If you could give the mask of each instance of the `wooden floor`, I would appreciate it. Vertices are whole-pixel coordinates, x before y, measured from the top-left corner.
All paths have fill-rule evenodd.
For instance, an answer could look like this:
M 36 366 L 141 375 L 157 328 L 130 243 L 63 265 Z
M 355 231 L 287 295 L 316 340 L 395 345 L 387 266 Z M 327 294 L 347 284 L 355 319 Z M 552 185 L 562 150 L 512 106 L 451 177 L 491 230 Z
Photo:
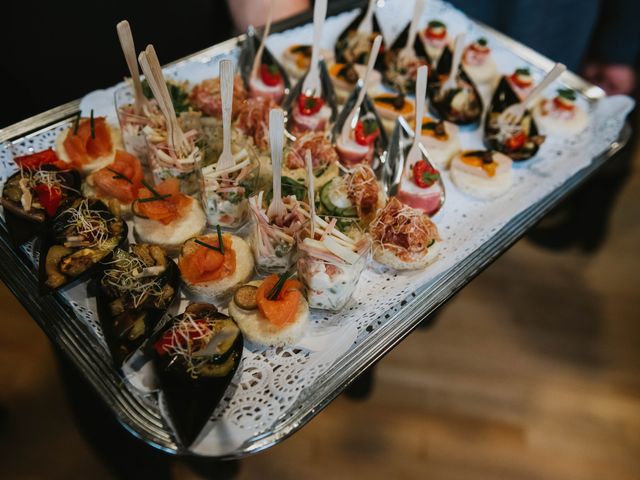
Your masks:
M 635 153 L 634 172 L 617 201 L 606 246 L 589 257 L 576 249 L 560 253 L 548 252 L 523 240 L 474 281 L 446 307 L 433 329 L 415 332 L 379 364 L 376 389 L 368 401 L 357 403 L 342 396 L 293 437 L 268 451 L 241 462 L 239 479 L 441 479 L 445 480 L 488 479 L 640 480 L 640 149 Z M 0 479 L 95 479 L 112 478 L 96 453 L 89 448 L 72 419 L 49 342 L 3 286 L 0 295 L 3 312 L 0 342 Z M 178 461 L 171 467 L 175 479 L 203 478 Z

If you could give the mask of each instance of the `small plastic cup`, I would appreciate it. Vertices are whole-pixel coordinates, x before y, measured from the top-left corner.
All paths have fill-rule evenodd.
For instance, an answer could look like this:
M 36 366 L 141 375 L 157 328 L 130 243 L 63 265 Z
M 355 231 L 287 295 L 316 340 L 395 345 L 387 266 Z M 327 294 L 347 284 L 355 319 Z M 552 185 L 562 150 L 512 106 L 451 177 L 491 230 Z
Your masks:
M 218 225 L 226 229 L 236 230 L 245 225 L 248 219 L 248 199 L 255 191 L 259 180 L 260 164 L 255 150 L 249 147 L 245 147 L 234 154 L 237 166 L 247 161 L 245 166 L 228 174 L 221 173 L 216 170 L 217 163 L 212 163 L 200 169 L 201 196 L 203 206 L 209 225 L 213 226 Z
M 148 165 L 148 150 L 147 141 L 144 134 L 143 129 L 149 122 L 148 118 L 142 115 L 135 114 L 133 106 L 134 100 L 134 95 L 130 85 L 124 85 L 116 90 L 114 94 L 114 100 L 120 128 L 125 149 L 137 157 L 143 165 Z
M 193 146 L 192 152 L 185 158 L 179 158 L 172 146 L 169 144 L 166 131 L 159 129 L 150 129 L 145 131 L 145 135 L 148 153 L 148 164 L 155 183 L 159 183 L 171 177 L 179 179 L 182 193 L 189 195 L 197 194 L 200 190 L 201 184 L 199 174 L 200 168 L 205 154 L 205 150 L 200 144 L 198 135 L 190 140 Z
M 299 233 L 297 238 L 298 252 L 296 264 L 299 280 L 306 286 L 308 305 L 312 308 L 337 312 L 346 306 L 354 293 L 361 275 L 371 259 L 372 246 L 370 237 L 358 226 L 357 219 L 340 217 L 322 217 L 325 221 L 330 222 L 332 218 L 336 218 L 338 229 L 347 236 L 357 242 L 361 242 L 357 259 L 352 263 L 347 262 L 337 256 L 330 254 L 325 255 L 312 248 L 306 248 L 304 240 L 310 236 L 310 226 Z

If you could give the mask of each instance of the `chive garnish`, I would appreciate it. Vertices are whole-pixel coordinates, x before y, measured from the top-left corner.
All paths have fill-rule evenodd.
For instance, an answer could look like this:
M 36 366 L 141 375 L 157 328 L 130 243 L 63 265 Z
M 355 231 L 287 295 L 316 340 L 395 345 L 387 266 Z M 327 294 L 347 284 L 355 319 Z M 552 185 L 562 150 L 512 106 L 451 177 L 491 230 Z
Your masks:
M 90 114 L 90 124 L 91 138 L 94 139 L 95 139 L 95 132 L 94 117 L 94 113 L 93 109 L 91 109 Z
M 109 167 L 106 167 L 107 170 L 113 173 L 114 173 L 113 179 L 119 179 L 124 180 L 131 184 L 133 184 L 132 180 L 127 177 L 121 173 Z
M 198 239 L 195 239 L 194 242 L 200 245 L 215 251 L 217 251 L 224 256 L 224 247 L 222 237 L 221 229 L 219 225 L 216 226 L 218 241 L 218 246 L 213 245 L 202 241 Z
M 282 290 L 287 279 L 290 277 L 291 273 L 289 272 L 284 272 L 279 278 L 277 282 L 274 286 L 270 291 L 267 296 L 268 299 L 273 301 L 277 299 Z
M 156 191 L 149 183 L 142 179 L 142 185 L 146 188 L 152 193 L 153 197 L 141 198 L 137 201 L 142 203 L 154 201 L 164 200 L 172 196 L 171 194 L 165 194 L 163 195 Z
M 172 194 L 164 194 L 166 195 L 161 195 L 157 196 L 144 198 L 138 199 L 138 202 L 143 203 L 164 200 L 172 196 L 170 195 Z
M 80 111 L 76 114 L 74 122 L 73 134 L 76 135 L 77 135 L 78 130 L 81 116 L 81 111 Z

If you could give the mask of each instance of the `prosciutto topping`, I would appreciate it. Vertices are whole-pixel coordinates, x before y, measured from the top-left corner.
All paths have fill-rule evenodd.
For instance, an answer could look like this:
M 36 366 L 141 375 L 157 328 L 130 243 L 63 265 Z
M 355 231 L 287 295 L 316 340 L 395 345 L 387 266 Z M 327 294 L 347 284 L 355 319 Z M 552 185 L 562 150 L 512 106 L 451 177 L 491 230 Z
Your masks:
M 437 228 L 428 216 L 421 211 L 414 209 L 403 204 L 393 196 L 380 212 L 370 227 L 370 232 L 374 242 L 383 248 L 388 249 L 402 261 L 414 261 L 424 256 L 433 242 L 440 240 Z

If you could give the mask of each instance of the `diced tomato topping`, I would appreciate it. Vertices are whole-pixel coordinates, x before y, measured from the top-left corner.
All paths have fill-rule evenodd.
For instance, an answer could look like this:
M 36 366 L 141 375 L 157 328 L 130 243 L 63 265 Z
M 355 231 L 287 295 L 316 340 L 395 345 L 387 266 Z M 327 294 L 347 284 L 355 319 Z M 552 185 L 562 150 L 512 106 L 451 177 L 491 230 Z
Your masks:
M 375 119 L 365 119 L 358 122 L 355 129 L 355 141 L 359 144 L 365 146 L 373 144 L 380 134 L 380 129 Z
M 55 216 L 62 200 L 62 192 L 60 187 L 43 184 L 38 184 L 35 188 L 40 205 L 46 210 L 47 214 L 51 217 Z
M 166 354 L 175 346 L 174 341 L 177 340 L 183 345 L 194 338 L 196 338 L 201 335 L 201 332 L 194 328 L 192 330 L 188 330 L 188 339 L 183 336 L 174 336 L 172 329 L 168 329 L 154 344 L 153 347 L 157 354 L 162 356 Z M 205 327 L 207 321 L 203 320 L 195 320 L 195 324 L 199 326 Z
M 529 87 L 532 83 L 532 81 L 531 77 L 526 77 L 528 76 L 521 77 L 517 72 L 513 74 L 512 74 L 509 78 L 513 84 L 514 84 L 520 88 L 525 88 Z
M 300 112 L 304 115 L 312 115 L 316 113 L 321 109 L 324 104 L 323 98 L 319 97 L 306 96 L 306 95 L 301 93 L 298 98 L 298 105 Z
M 279 70 L 275 64 L 270 65 L 266 64 L 261 64 L 260 71 L 261 78 L 264 84 L 270 86 L 276 86 L 281 83 L 282 79 Z
M 440 177 L 440 173 L 434 168 L 424 160 L 420 160 L 414 164 L 413 169 L 413 178 L 415 183 L 421 188 L 427 188 L 433 185 Z
M 554 106 L 559 109 L 567 111 L 573 111 L 575 107 L 575 105 L 571 102 L 564 102 L 561 98 L 557 97 L 556 96 L 553 100 Z
M 518 150 L 523 147 L 527 139 L 527 135 L 523 132 L 520 132 L 506 140 L 505 147 L 510 151 L 514 151 Z
M 53 165 L 62 169 L 68 168 L 67 164 L 59 159 L 56 153 L 53 149 L 49 148 L 49 149 L 31 154 L 17 157 L 14 158 L 15 163 L 22 168 L 36 170 L 45 165 Z

